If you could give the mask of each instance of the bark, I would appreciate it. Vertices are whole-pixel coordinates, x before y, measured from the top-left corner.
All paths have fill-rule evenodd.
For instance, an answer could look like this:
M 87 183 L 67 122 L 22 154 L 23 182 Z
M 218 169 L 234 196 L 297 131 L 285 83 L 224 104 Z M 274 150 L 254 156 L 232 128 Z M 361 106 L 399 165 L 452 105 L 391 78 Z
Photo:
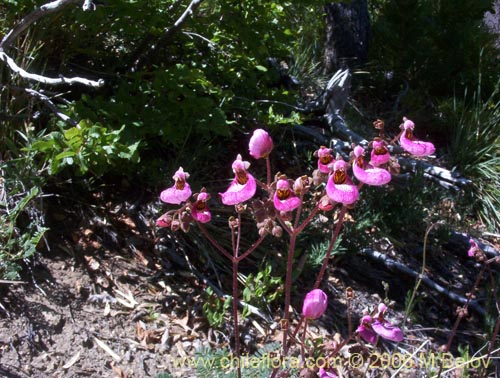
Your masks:
M 343 3 L 333 3 L 325 5 L 326 19 L 325 69 L 326 72 L 332 72 L 337 69 L 362 65 L 367 61 L 370 33 L 370 24 L 367 0 L 352 0 L 351 2 Z

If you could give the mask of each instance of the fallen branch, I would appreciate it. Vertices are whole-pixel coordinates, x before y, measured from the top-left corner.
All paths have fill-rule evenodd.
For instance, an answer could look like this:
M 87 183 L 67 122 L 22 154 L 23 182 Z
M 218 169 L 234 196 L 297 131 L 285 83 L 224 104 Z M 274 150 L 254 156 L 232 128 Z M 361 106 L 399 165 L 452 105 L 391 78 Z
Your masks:
M 52 78 L 30 73 L 19 66 L 14 61 L 6 52 L 15 40 L 35 22 L 41 18 L 47 15 L 58 11 L 69 4 L 82 3 L 82 0 L 58 0 L 43 5 L 38 8 L 19 21 L 17 25 L 8 32 L 0 42 L 0 60 L 7 64 L 11 70 L 26 79 L 36 81 L 45 84 L 56 85 L 67 84 L 71 85 L 77 83 L 92 87 L 101 87 L 105 82 L 101 79 L 96 81 L 78 77 L 68 78 L 61 76 L 57 78 Z M 88 0 L 84 0 L 82 6 L 84 10 L 91 9 L 93 4 Z
M 74 120 L 65 114 L 61 112 L 55 104 L 54 104 L 50 98 L 42 93 L 32 89 L 14 86 L 8 87 L 12 90 L 24 92 L 28 94 L 33 97 L 37 98 L 43 102 L 57 117 L 64 121 L 74 126 L 78 126 L 78 122 Z M 4 86 L 0 86 L 3 88 Z
M 464 250 L 464 256 L 466 256 L 466 252 L 470 247 L 469 243 L 470 235 L 463 233 L 452 231 L 449 241 L 451 244 L 458 245 L 460 249 Z M 492 247 L 479 241 L 480 240 L 475 239 L 479 247 L 489 258 L 498 257 L 500 256 L 500 251 L 498 251 Z
M 368 248 L 364 248 L 359 252 L 360 254 L 384 265 L 387 269 L 410 276 L 414 278 L 420 278 L 424 284 L 441 295 L 456 303 L 463 305 L 467 304 L 467 298 L 464 297 L 452 292 L 451 291 L 435 282 L 427 276 L 421 276 L 418 272 L 413 270 L 405 265 L 392 259 L 388 256 L 377 251 Z M 468 305 L 477 313 L 483 317 L 485 314 L 485 310 L 478 304 L 476 300 L 471 300 Z

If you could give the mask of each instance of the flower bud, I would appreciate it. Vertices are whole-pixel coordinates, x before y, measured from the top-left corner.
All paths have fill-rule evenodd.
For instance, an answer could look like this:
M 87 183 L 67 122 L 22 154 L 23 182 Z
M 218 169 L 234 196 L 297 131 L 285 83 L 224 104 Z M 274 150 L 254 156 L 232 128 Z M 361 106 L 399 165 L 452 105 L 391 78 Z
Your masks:
M 323 315 L 327 307 L 327 295 L 320 289 L 316 289 L 309 292 L 306 296 L 303 304 L 302 315 L 307 319 L 316 319 Z
M 163 228 L 166 227 L 170 227 L 172 223 L 172 219 L 173 219 L 171 215 L 167 213 L 166 213 L 162 215 L 156 220 L 156 225 L 159 227 Z
M 271 232 L 274 237 L 280 238 L 282 236 L 283 230 L 280 226 L 277 225 L 273 227 Z
M 260 129 L 255 129 L 249 143 L 249 151 L 250 155 L 256 159 L 264 158 L 268 157 L 273 148 L 273 142 L 271 138 L 268 133 L 264 130 Z

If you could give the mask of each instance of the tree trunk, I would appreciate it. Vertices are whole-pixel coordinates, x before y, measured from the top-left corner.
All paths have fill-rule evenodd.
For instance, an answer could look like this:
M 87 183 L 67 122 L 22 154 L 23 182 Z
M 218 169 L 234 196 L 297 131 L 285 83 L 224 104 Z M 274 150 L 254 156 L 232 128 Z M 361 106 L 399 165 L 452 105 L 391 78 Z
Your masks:
M 326 19 L 325 67 L 326 73 L 331 73 L 337 70 L 355 66 L 363 65 L 367 60 L 370 34 L 370 24 L 367 0 L 352 0 L 351 2 L 345 3 L 333 3 L 325 5 Z

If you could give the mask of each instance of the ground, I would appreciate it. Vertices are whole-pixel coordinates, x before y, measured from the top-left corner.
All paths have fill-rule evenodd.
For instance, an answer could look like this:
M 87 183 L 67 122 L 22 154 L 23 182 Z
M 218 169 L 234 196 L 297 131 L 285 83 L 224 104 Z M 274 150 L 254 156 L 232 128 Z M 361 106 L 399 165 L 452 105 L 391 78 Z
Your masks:
M 197 374 L 187 366 L 173 367 L 174 358 L 191 356 L 202 347 L 223 348 L 231 344 L 229 316 L 221 330 L 211 328 L 202 312 L 206 282 L 203 277 L 206 272 L 189 263 L 199 251 L 184 251 L 170 232 L 159 233 L 154 230 L 155 199 L 139 196 L 135 203 L 124 197 L 110 199 L 95 193 L 92 202 L 81 208 L 59 207 L 50 208 L 50 230 L 45 250 L 27 265 L 21 282 L 0 282 L 0 375 L 7 377 L 166 377 L 168 372 L 175 377 L 191 377 Z M 404 315 L 404 294 L 415 285 L 415 279 L 386 267 L 361 255 L 351 255 L 332 262 L 322 286 L 331 298 L 326 315 L 310 328 L 313 334 L 326 336 L 328 340 L 346 337 L 347 325 L 345 292 L 348 287 L 355 290 L 351 310 L 355 328 L 363 311 L 374 309 L 387 295 L 390 304 L 389 319 L 400 325 Z M 406 340 L 397 346 L 392 343 L 380 343 L 380 353 L 412 353 L 422 346 L 424 351 L 434 354 L 445 343 L 455 320 L 457 304 L 423 286 L 412 315 L 414 320 L 405 328 Z M 433 245 L 429 253 L 427 274 L 437 282 L 462 296 L 470 289 L 477 273 L 478 265 L 466 258 L 466 246 L 445 247 Z M 242 323 L 242 339 L 246 349 L 252 351 L 280 339 L 279 322 L 281 310 L 270 314 L 271 323 L 253 315 Z M 458 356 L 457 344 L 471 344 L 470 354 L 477 350 L 477 345 L 486 345 L 484 319 L 472 310 L 461 323 L 452 351 Z M 373 247 L 416 271 L 420 271 L 421 253 L 418 244 L 409 243 L 397 253 L 386 239 Z M 375 368 L 358 376 L 390 376 L 396 370 Z M 396 376 L 425 376 L 425 368 L 410 374 Z M 299 299 L 305 293 L 301 283 L 296 285 Z M 447 376 L 460 376 L 462 369 L 453 369 Z M 300 312 L 300 301 L 295 301 L 294 308 Z

